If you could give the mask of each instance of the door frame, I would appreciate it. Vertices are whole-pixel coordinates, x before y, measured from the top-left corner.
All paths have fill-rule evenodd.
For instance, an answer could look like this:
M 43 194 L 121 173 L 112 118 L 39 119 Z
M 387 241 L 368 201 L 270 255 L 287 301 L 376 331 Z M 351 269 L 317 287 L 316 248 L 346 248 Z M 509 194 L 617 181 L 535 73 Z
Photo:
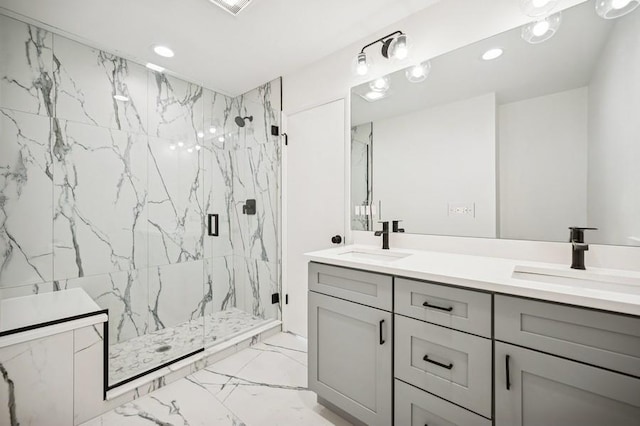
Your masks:
M 351 244 L 353 235 L 350 225 L 350 207 L 351 189 L 350 182 L 351 166 L 350 131 L 351 125 L 350 102 L 350 94 L 347 92 L 346 96 L 324 101 L 287 114 L 283 108 L 281 120 L 282 129 L 281 133 L 287 133 L 288 118 L 293 115 L 342 100 L 344 104 L 344 164 L 344 177 L 343 224 L 344 230 L 343 245 Z M 282 141 L 281 160 L 281 271 L 281 312 L 282 330 L 288 333 L 288 307 L 286 301 L 288 290 L 288 278 L 287 274 L 288 260 L 286 255 L 288 248 L 288 186 L 287 182 L 288 176 L 288 146 L 284 144 L 284 137 Z

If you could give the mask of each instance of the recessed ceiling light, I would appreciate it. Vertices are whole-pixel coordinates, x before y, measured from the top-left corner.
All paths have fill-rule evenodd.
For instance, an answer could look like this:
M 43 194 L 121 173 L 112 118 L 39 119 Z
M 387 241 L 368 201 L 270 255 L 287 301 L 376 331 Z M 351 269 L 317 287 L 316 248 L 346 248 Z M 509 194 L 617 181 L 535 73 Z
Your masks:
M 234 16 L 238 14 L 251 3 L 252 0 L 208 0 L 212 3 L 220 7 Z
M 154 45 L 153 47 L 153 51 L 158 55 L 163 57 L 170 58 L 174 57 L 174 53 L 173 50 L 166 46 L 160 45 Z
M 200 138 L 204 138 L 204 132 L 200 131 L 197 132 L 197 137 Z
M 201 146 L 199 145 L 195 145 L 195 149 L 198 151 L 201 150 Z
M 180 141 L 179 143 L 178 141 L 178 146 L 181 147 L 185 146 L 184 145 L 184 142 Z
M 212 134 L 215 134 L 217 130 L 214 126 L 212 126 L 209 128 L 209 132 Z
M 225 140 L 224 136 L 220 136 L 218 139 L 219 142 L 224 142 Z
M 118 101 L 127 102 L 129 101 L 129 98 L 127 96 L 116 94 L 118 95 L 114 95 L 113 98 Z
M 162 67 L 152 63 L 148 63 L 147 62 L 146 67 L 152 70 L 160 73 L 164 72 L 165 68 Z
M 170 144 L 169 147 L 170 150 L 174 150 L 176 149 L 176 145 L 172 144 Z
M 188 153 L 192 153 L 193 152 L 193 148 L 188 148 L 187 151 Z
M 503 53 L 503 49 L 499 48 L 493 48 L 488 50 L 482 55 L 482 59 L 487 61 L 496 59 L 496 58 L 500 57 Z

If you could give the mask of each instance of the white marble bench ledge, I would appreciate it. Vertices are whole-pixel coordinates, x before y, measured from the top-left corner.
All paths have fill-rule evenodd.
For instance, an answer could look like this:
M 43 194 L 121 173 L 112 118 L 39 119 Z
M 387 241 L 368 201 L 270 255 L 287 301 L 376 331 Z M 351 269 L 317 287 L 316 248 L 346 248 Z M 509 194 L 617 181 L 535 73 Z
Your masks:
M 108 319 L 106 311 L 99 307 L 91 297 L 81 288 L 66 290 L 0 300 L 0 347 L 3 347 L 68 331 L 104 322 Z

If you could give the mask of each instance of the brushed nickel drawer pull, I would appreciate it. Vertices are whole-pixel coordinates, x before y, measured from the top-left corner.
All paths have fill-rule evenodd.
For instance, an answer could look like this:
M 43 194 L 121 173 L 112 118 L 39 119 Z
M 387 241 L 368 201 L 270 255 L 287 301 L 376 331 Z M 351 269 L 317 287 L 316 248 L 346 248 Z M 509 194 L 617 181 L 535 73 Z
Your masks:
M 424 361 L 431 363 L 443 368 L 450 370 L 453 368 L 453 363 L 445 364 L 438 362 L 429 358 L 426 354 L 423 358 Z

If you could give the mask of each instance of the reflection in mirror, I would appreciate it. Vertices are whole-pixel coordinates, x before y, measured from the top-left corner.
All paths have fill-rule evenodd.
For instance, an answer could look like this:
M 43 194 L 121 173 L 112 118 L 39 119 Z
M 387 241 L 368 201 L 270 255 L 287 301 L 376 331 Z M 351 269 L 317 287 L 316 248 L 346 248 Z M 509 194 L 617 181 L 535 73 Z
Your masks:
M 605 244 L 640 245 L 640 78 L 640 10 L 610 21 L 596 15 L 594 2 L 588 1 L 562 12 L 562 24 L 551 38 L 535 45 L 525 41 L 520 27 L 430 60 L 429 76 L 422 82 L 410 83 L 404 70 L 389 75 L 389 90 L 371 100 L 369 83 L 352 88 L 352 229 L 372 231 L 374 222 L 356 206 L 378 204 L 382 220 L 402 219 L 408 233 L 554 241 L 568 241 L 569 226 L 588 226 L 600 228 L 589 235 L 589 242 Z M 492 60 L 482 60 L 483 53 L 499 47 L 503 54 Z

